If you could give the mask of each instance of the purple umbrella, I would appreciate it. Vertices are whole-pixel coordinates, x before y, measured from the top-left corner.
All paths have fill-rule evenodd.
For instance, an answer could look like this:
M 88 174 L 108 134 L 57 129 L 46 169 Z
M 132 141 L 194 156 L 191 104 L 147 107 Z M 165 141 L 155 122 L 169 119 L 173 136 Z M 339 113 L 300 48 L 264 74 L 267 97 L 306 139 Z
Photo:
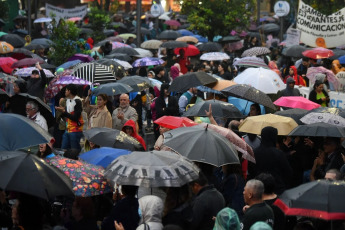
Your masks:
M 94 60 L 93 58 L 88 55 L 84 54 L 76 54 L 74 55 L 68 59 L 68 61 L 79 60 L 83 62 L 90 62 Z
M 164 60 L 160 59 L 161 58 L 146 57 L 144 58 L 138 59 L 131 65 L 134 67 L 148 66 L 155 65 L 160 65 L 164 63 Z
M 81 85 L 91 85 L 92 83 L 88 81 L 81 79 L 77 77 L 71 76 L 63 76 L 59 78 L 54 84 L 55 85 L 66 85 L 70 84 Z
M 111 41 L 112 47 L 112 49 L 120 48 L 121 47 L 125 47 L 132 48 L 132 47 L 126 44 L 121 42 L 113 41 L 112 43 Z

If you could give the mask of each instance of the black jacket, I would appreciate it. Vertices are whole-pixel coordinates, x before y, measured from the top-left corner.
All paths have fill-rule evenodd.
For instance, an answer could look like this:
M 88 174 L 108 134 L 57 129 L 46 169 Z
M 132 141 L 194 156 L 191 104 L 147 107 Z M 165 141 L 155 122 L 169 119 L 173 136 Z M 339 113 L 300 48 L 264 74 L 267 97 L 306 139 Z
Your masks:
M 168 103 L 168 108 L 166 105 L 164 98 L 160 96 L 155 101 L 156 115 L 156 119 L 157 119 L 163 116 L 180 116 L 179 111 L 178 101 L 177 101 L 176 97 L 172 96 L 169 96 Z
M 319 104 L 321 105 L 324 102 L 320 99 L 317 100 L 316 97 L 317 99 L 317 94 L 315 90 L 312 90 L 309 94 L 309 100 Z M 326 98 L 327 98 L 326 103 L 327 104 L 328 104 L 330 100 L 329 97 L 328 93 L 324 90 L 322 91 Z
M 40 78 L 30 78 L 27 82 L 27 93 L 33 96 L 39 97 L 39 98 L 43 100 L 44 94 L 45 86 L 47 83 L 47 79 L 43 70 L 44 69 L 40 70 Z

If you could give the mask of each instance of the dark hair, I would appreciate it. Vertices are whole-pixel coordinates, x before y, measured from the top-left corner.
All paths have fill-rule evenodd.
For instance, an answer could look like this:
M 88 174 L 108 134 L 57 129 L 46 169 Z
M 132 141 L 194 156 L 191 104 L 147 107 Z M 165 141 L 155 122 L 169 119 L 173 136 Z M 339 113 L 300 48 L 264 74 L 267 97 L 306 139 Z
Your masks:
M 35 69 L 33 71 L 32 69 L 32 74 L 39 74 L 39 71 Z
M 254 178 L 261 181 L 264 185 L 264 193 L 267 194 L 273 194 L 275 189 L 275 181 L 274 177 L 270 174 L 266 173 L 262 173 L 257 176 Z
M 107 102 L 108 100 L 108 96 L 105 94 L 98 94 L 97 97 L 101 97 L 103 100 Z
M 19 224 L 20 225 L 26 230 L 31 230 L 42 229 L 43 223 L 43 219 L 44 213 L 42 204 L 40 199 L 34 196 L 29 195 L 22 193 L 20 193 L 20 194 L 17 201 L 18 202 L 17 211 L 18 218 Z
M 303 56 L 302 61 L 307 61 L 308 63 L 309 59 L 308 57 L 304 57 Z
M 340 171 L 337 169 L 328 169 L 330 170 L 326 171 L 326 173 L 330 173 L 335 174 L 335 179 L 337 180 L 341 180 L 342 179 L 342 175 Z
M 128 185 L 122 185 L 121 188 L 122 193 L 127 196 L 135 197 L 135 194 L 136 196 L 138 190 L 138 186 Z
M 141 67 L 139 70 L 138 75 L 142 77 L 146 77 L 147 75 L 147 71 L 145 67 Z
M 90 219 L 94 218 L 95 215 L 94 210 L 94 205 L 92 200 L 91 197 L 76 197 L 74 201 L 75 203 L 76 208 L 80 209 L 81 213 L 84 219 Z
M 27 93 L 27 83 L 23 80 L 16 80 L 14 83 L 17 85 L 20 91 L 20 93 Z
M 72 95 L 76 96 L 78 91 L 78 89 L 76 85 L 74 84 L 68 84 L 66 87 L 67 91 L 68 89 Z
M 183 230 L 179 225 L 167 224 L 169 225 L 165 225 L 163 229 L 164 230 Z
M 157 66 L 155 69 L 156 76 L 158 73 L 159 75 L 159 72 L 164 70 L 164 67 L 162 66 Z
M 226 73 L 228 70 L 228 64 L 226 62 L 222 62 L 218 65 L 222 65 L 221 66 L 224 70 Z
M 251 106 L 256 107 L 254 108 L 258 111 L 258 115 L 261 115 L 261 109 L 259 104 L 255 103 L 250 106 L 251 108 Z
M 46 149 L 43 153 L 43 156 L 42 154 L 39 150 L 37 151 L 36 156 L 38 156 L 40 158 L 47 158 L 45 157 L 49 155 L 53 152 L 52 151 L 51 147 L 47 144 L 44 145 L 46 145 Z
M 169 89 L 169 85 L 170 86 L 168 83 L 164 83 L 161 85 L 160 96 L 164 98 L 165 94 L 164 96 L 164 91 L 165 89 Z
M 204 186 L 208 184 L 208 181 L 205 175 L 200 170 L 199 174 L 199 178 L 197 179 L 192 182 L 191 183 L 191 184 L 195 184 L 196 183 L 200 185 L 200 186 Z

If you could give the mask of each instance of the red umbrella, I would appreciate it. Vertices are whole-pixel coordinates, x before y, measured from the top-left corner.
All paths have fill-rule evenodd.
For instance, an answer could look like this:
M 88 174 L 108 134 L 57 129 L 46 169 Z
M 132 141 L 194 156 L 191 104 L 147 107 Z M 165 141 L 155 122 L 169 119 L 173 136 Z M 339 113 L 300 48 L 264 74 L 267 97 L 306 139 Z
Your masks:
M 11 57 L 0 57 L 0 66 L 9 64 L 11 65 L 16 62 L 18 62 L 16 61 L 18 60 Z
M 22 59 L 12 64 L 11 68 L 24 67 L 31 66 L 37 63 L 38 61 L 40 64 L 44 63 L 44 61 L 39 59 L 33 58 L 25 58 L 23 59 Z
M 182 127 L 189 127 L 197 125 L 195 122 L 185 117 L 166 116 L 164 116 L 160 118 L 153 122 L 159 125 L 170 129 L 174 129 Z
M 166 20 L 164 24 L 171 26 L 181 26 L 181 24 L 176 20 L 167 20 L 167 22 Z
M 310 110 L 321 107 L 322 106 L 309 100 L 301 96 L 286 96 L 284 97 L 280 97 L 278 100 L 274 101 L 274 104 L 279 106 L 293 108 L 298 108 L 308 110 Z
M 200 54 L 200 52 L 198 48 L 196 46 L 192 45 L 188 45 L 188 47 L 178 48 L 175 49 L 174 52 L 177 56 L 179 53 L 180 49 L 184 49 L 185 53 L 185 56 L 195 56 L 199 54 Z
M 303 55 L 310 58 L 315 59 L 319 59 L 328 58 L 335 55 L 334 54 L 333 51 L 325 48 L 320 47 L 316 48 L 312 48 L 314 49 L 304 51 L 302 54 Z
M 79 21 L 83 19 L 80 17 L 72 17 L 66 20 L 74 22 Z

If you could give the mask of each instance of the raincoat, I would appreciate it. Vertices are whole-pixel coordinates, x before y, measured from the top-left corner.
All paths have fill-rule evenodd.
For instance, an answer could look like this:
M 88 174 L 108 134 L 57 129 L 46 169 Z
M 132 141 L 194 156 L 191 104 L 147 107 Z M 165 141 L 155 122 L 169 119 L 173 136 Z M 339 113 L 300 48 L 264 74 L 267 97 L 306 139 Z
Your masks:
M 123 132 L 125 132 L 125 127 L 128 126 L 132 127 L 133 128 L 133 132 L 131 136 L 138 140 L 145 150 L 146 152 L 146 145 L 144 140 L 141 136 L 137 134 L 136 129 L 136 125 L 134 121 L 132 120 L 128 120 L 124 125 L 122 129 Z
M 164 207 L 163 202 L 159 197 L 150 195 L 149 196 L 145 196 L 139 199 L 139 207 L 141 211 L 142 217 L 139 224 L 138 228 L 135 230 L 143 230 L 147 229 L 152 230 L 162 230 L 163 228 L 162 221 L 163 205 Z

